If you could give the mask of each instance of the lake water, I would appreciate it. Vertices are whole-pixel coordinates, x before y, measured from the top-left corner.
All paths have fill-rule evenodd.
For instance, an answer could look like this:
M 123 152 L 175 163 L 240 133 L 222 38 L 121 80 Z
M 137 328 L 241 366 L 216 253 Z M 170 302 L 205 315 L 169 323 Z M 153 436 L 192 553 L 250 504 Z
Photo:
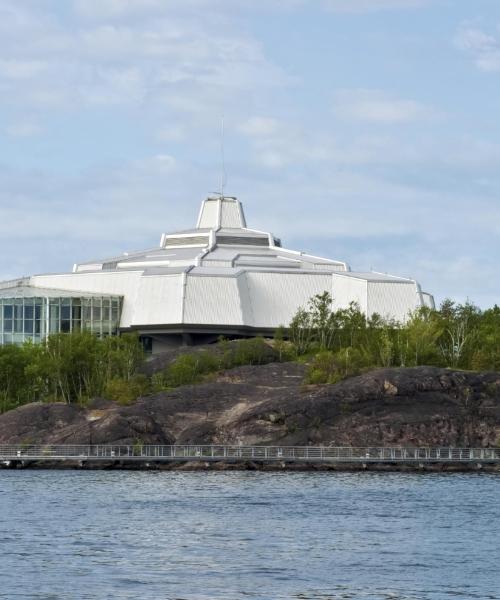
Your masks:
M 200 472 L 9 471 L 0 471 L 0 599 L 183 599 L 187 600 L 292 599 L 475 599 L 500 598 L 500 476 L 481 474 L 436 474 Z

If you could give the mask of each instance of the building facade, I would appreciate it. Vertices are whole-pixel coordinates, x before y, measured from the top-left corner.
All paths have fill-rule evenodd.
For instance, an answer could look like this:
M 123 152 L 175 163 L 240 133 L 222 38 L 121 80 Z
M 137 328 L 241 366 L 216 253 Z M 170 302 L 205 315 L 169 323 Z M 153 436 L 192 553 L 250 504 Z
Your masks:
M 354 300 L 366 315 L 376 314 L 403 322 L 413 310 L 423 306 L 434 307 L 433 297 L 422 290 L 415 280 L 371 272 L 353 272 L 345 262 L 318 257 L 283 248 L 280 240 L 271 233 L 248 228 L 241 203 L 234 197 L 209 198 L 202 203 L 196 228 L 162 235 L 159 247 L 74 265 L 72 272 L 34 276 L 0 284 L 0 343 L 19 343 L 28 339 L 39 341 L 51 332 L 87 329 L 103 336 L 123 331 L 136 331 L 154 353 L 173 345 L 212 341 L 221 335 L 236 336 L 271 335 L 278 326 L 288 325 L 298 308 L 305 305 L 314 294 L 329 291 L 334 300 L 334 308 L 346 307 Z

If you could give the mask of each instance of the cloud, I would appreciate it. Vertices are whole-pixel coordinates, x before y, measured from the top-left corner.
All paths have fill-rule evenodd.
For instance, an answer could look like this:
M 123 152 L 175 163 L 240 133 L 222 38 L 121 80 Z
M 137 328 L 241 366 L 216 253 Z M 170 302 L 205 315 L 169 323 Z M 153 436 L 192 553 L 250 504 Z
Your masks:
M 322 0 L 324 7 L 334 12 L 359 13 L 374 12 L 384 10 L 401 10 L 424 7 L 434 0 Z
M 489 194 L 470 181 L 480 168 L 491 171 L 493 179 L 500 168 L 500 147 L 478 145 L 464 139 L 456 151 L 431 137 L 428 144 L 403 143 L 395 138 L 362 138 L 336 137 L 278 119 L 274 127 L 262 130 L 262 137 L 250 137 L 254 154 L 247 163 L 240 155 L 238 169 L 230 172 L 229 188 L 244 201 L 249 226 L 274 231 L 288 247 L 346 260 L 359 270 L 371 268 L 419 278 L 425 288 L 441 297 L 449 295 L 472 298 L 487 305 L 495 295 L 496 248 L 500 215 L 496 202 L 500 190 L 497 182 Z M 212 167 L 189 158 L 160 153 L 133 160 L 99 165 L 73 175 L 52 175 L 45 171 L 0 168 L 0 236 L 7 251 L 0 256 L 0 274 L 10 275 L 69 270 L 73 262 L 114 255 L 121 252 L 156 246 L 162 232 L 188 228 L 194 225 L 199 202 L 218 178 Z M 433 179 L 436 172 L 447 174 L 454 183 L 441 189 Z M 474 156 L 479 147 L 483 157 L 468 163 L 467 147 Z M 419 173 L 414 182 L 406 175 L 409 168 Z M 446 156 L 446 162 L 438 162 L 439 156 Z
M 22 120 L 18 120 L 11 123 L 5 128 L 5 132 L 8 136 L 12 137 L 27 138 L 37 136 L 45 132 L 44 131 L 43 127 L 34 119 L 28 117 Z
M 184 127 L 180 125 L 174 125 L 168 124 L 160 127 L 155 133 L 155 139 L 161 142 L 177 142 L 182 141 L 186 139 L 186 132 Z
M 73 262 L 157 245 L 161 233 L 193 226 L 200 200 L 219 183 L 219 117 L 226 115 L 226 163 L 229 179 L 227 190 L 244 200 L 250 226 L 273 230 L 290 247 L 342 259 L 361 269 L 373 268 L 418 277 L 426 289 L 441 295 L 470 296 L 486 303 L 498 293 L 498 266 L 494 263 L 500 220 L 498 212 L 500 149 L 492 131 L 482 141 L 479 128 L 470 136 L 461 119 L 434 127 L 442 113 L 400 90 L 395 79 L 392 91 L 368 89 L 373 78 L 370 61 L 355 72 L 361 89 L 336 90 L 343 72 L 333 72 L 323 38 L 308 39 L 308 57 L 295 62 L 293 52 L 283 54 L 281 27 L 298 26 L 306 10 L 312 26 L 327 10 L 361 12 L 418 8 L 433 3 L 389 0 L 268 0 L 76 0 L 62 4 L 56 0 L 0 0 L 0 88 L 1 132 L 11 136 L 35 136 L 43 125 L 48 133 L 32 144 L 4 139 L 4 155 L 15 166 L 0 168 L 0 237 L 5 252 L 0 253 L 0 272 L 6 276 L 70 269 Z M 496 36 L 477 31 L 464 37 L 463 48 L 477 60 L 495 55 Z M 341 51 L 359 53 L 369 48 L 357 39 Z M 275 11 L 262 34 L 258 19 Z M 415 90 L 422 75 L 415 72 Z M 376 17 L 377 28 L 386 22 Z
M 250 137 L 259 137 L 273 135 L 279 130 L 279 123 L 276 119 L 265 117 L 252 117 L 239 126 L 239 130 L 244 134 Z
M 473 59 L 476 65 L 480 70 L 490 72 L 500 71 L 500 39 L 492 35 L 486 33 L 479 29 L 467 27 L 462 27 L 455 37 L 455 44 L 462 50 L 467 52 Z
M 3 78 L 13 80 L 22 80 L 31 79 L 46 72 L 49 66 L 47 62 L 35 60 L 22 60 L 13 59 L 9 60 L 0 60 L 0 78 Z
M 71 111 L 120 106 L 144 110 L 146 106 L 164 113 L 170 112 L 206 114 L 215 110 L 220 114 L 222 107 L 245 103 L 250 92 L 253 98 L 292 83 L 284 71 L 267 58 L 260 43 L 234 23 L 229 26 L 221 26 L 222 16 L 216 11 L 192 12 L 183 16 L 177 7 L 182 3 L 151 0 L 108 0 L 76 2 L 74 20 L 71 31 L 60 14 L 55 11 L 36 11 L 31 4 L 19 4 L 5 0 L 0 7 L 0 38 L 2 42 L 2 58 L 0 62 L 0 104 L 20 106 L 24 110 L 46 109 Z M 86 20 L 77 16 L 83 13 L 103 20 Z M 110 19 L 115 15 L 130 15 L 130 20 Z M 141 16 L 140 24 L 133 18 L 136 13 Z
M 178 14 L 194 14 L 204 10 L 204 16 L 222 12 L 226 14 L 239 15 L 244 11 L 261 12 L 279 11 L 281 13 L 299 8 L 306 5 L 310 6 L 311 0 L 266 0 L 266 2 L 255 2 L 255 0 L 208 0 L 74 0 L 73 6 L 77 15 L 90 20 L 98 20 L 140 18 L 166 14 L 174 11 Z M 312 0 L 320 3 L 325 0 Z
M 336 92 L 334 96 L 333 109 L 334 115 L 339 118 L 389 124 L 396 124 L 429 118 L 433 115 L 433 111 L 415 100 L 394 98 L 382 91 L 362 89 L 347 89 Z
M 74 8 L 76 13 L 87 18 L 98 19 L 106 19 L 115 17 L 141 14 L 155 12 L 161 12 L 165 7 L 165 0 L 74 0 Z

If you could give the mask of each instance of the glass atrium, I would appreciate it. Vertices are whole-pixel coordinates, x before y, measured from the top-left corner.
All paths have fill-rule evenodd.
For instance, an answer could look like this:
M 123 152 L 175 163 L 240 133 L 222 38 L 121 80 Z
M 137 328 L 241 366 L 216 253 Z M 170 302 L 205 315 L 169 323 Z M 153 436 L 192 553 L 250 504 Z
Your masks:
M 120 322 L 122 298 L 118 296 L 98 295 L 80 295 L 76 292 L 67 292 L 63 290 L 47 290 L 26 286 L 6 289 L 0 289 L 0 344 L 20 344 L 29 340 L 37 343 L 53 333 L 87 330 L 101 337 L 117 334 Z

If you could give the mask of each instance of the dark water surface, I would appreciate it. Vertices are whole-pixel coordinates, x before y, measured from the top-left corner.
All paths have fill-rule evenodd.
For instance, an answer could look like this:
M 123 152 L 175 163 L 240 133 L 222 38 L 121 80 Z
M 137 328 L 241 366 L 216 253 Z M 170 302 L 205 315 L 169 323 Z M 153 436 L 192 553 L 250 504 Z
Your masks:
M 0 471 L 0 599 L 184 599 L 188 600 L 247 599 L 474 599 L 500 598 L 500 475 L 380 474 L 214 472 L 190 473 L 74 471 Z

